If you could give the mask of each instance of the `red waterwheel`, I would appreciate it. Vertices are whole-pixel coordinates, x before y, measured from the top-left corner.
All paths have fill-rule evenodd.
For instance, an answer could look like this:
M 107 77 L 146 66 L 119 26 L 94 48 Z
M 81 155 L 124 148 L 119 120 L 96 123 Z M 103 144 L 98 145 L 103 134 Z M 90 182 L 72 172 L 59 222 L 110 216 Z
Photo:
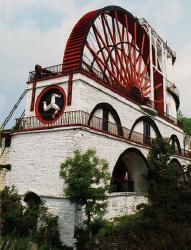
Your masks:
M 115 6 L 110 6 L 102 9 L 89 12 L 80 19 L 73 29 L 67 43 L 63 61 L 63 72 L 83 70 L 89 73 L 90 75 L 102 80 L 103 84 L 112 89 L 136 100 L 142 101 L 146 98 L 149 98 L 151 90 L 149 66 L 149 37 L 136 18 L 131 14 L 122 8 Z

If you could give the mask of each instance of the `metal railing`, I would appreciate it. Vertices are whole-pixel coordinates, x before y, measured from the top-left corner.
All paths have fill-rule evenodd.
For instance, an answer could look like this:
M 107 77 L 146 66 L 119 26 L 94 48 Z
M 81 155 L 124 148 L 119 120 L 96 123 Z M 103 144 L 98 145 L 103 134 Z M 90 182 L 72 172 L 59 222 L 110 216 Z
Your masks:
M 166 120 L 175 125 L 176 125 L 182 129 L 183 129 L 183 125 L 182 122 L 181 122 L 176 118 L 172 116 L 165 112 L 161 112 L 157 111 L 159 116 L 161 116 L 161 117 L 166 119 Z
M 118 124 L 113 123 L 103 119 L 95 116 L 91 116 L 91 115 L 83 111 L 72 111 L 70 112 L 66 112 L 59 117 L 55 122 L 51 123 L 43 123 L 35 116 L 16 119 L 15 131 L 37 130 L 41 129 L 56 128 L 61 127 L 78 126 L 82 126 L 91 129 L 95 131 L 104 133 L 122 139 L 134 142 L 143 145 L 150 146 L 153 138 L 138 132 L 132 131 L 129 129 Z M 187 158 L 191 158 L 191 152 L 183 149 L 182 148 L 181 152 L 175 151 L 175 154 L 187 157 Z
M 29 72 L 29 77 L 28 81 L 31 81 L 37 79 L 39 80 L 40 79 L 48 77 L 57 76 L 61 74 L 62 72 L 62 64 L 58 64 L 58 65 L 51 66 L 44 68 L 42 68 L 42 71 L 40 75 L 39 74 L 37 75 L 35 71 L 33 71 Z
M 51 123 L 43 123 L 35 116 L 31 117 L 27 117 L 19 119 L 16 119 L 16 124 L 14 129 L 17 131 L 33 130 L 42 129 L 61 127 L 76 126 L 81 126 L 90 128 L 99 132 L 103 132 L 110 135 L 115 136 L 119 138 L 128 140 L 141 144 L 150 144 L 147 142 L 150 142 L 152 138 L 146 138 L 143 134 L 133 131 L 130 135 L 130 129 L 129 129 L 118 124 L 113 123 L 95 116 L 91 116 L 91 115 L 83 111 L 72 111 L 70 112 L 66 112 L 59 117 L 55 122 Z

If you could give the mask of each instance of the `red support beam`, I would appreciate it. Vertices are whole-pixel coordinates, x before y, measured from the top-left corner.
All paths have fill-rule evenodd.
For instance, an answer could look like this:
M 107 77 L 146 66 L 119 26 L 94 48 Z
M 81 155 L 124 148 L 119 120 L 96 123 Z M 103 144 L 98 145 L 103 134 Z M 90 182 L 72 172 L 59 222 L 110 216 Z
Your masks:
M 36 92 L 36 80 L 33 81 L 32 92 L 32 96 L 31 100 L 30 111 L 34 111 L 34 107 Z
M 67 102 L 67 106 L 71 106 L 72 100 L 72 96 L 73 82 L 73 74 L 72 71 L 69 75 L 68 84 L 68 89 Z

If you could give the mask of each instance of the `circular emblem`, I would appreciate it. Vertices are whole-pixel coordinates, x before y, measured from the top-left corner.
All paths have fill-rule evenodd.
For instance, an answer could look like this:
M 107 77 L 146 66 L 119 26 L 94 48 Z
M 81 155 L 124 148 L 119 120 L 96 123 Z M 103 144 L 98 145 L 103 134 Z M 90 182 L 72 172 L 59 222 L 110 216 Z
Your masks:
M 35 107 L 35 112 L 38 119 L 43 123 L 52 123 L 59 118 L 61 114 L 63 114 L 65 107 L 66 98 L 64 90 L 59 86 L 55 85 L 52 85 L 52 86 L 45 88 L 40 94 L 37 99 Z

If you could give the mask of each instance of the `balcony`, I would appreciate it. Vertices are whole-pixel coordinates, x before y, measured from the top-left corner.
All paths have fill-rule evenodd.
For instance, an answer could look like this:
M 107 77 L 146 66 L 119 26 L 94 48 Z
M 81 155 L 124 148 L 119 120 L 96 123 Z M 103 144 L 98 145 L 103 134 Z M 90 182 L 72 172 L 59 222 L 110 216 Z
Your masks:
M 131 130 L 118 124 L 113 123 L 95 116 L 91 116 L 87 113 L 83 111 L 74 111 L 70 112 L 66 112 L 61 116 L 53 123 L 44 124 L 39 121 L 37 117 L 28 117 L 16 119 L 16 123 L 14 131 L 17 132 L 37 130 L 50 129 L 64 127 L 82 127 L 90 129 L 94 131 L 103 133 L 114 137 L 146 146 L 150 146 L 153 138 L 149 137 L 145 135 L 134 131 L 131 134 Z M 191 152 L 183 150 L 180 152 L 175 152 L 176 155 L 184 156 L 191 159 Z
M 29 72 L 29 77 L 28 81 L 30 82 L 34 80 L 39 80 L 47 78 L 57 77 L 58 76 L 63 75 L 62 72 L 62 64 L 57 64 L 59 65 L 50 66 L 45 68 L 41 68 L 40 72 L 34 71 Z

